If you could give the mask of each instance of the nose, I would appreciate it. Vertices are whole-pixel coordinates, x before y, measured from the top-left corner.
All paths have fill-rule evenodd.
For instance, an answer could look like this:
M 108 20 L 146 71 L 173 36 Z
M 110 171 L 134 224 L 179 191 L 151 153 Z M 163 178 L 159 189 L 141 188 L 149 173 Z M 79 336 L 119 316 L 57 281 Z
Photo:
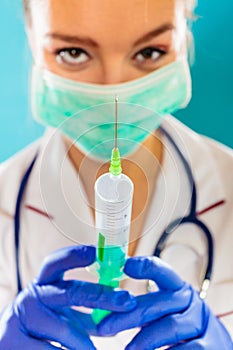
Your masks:
M 139 76 L 138 72 L 134 69 L 126 62 L 120 58 L 113 58 L 115 59 L 110 59 L 106 62 L 101 63 L 101 71 L 100 84 L 117 84 L 126 82 L 135 79 Z

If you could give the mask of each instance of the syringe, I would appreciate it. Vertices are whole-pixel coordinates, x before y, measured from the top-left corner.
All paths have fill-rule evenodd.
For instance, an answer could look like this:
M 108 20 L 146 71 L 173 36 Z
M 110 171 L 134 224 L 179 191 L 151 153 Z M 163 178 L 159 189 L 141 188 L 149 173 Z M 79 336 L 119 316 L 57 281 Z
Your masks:
M 120 154 L 117 143 L 118 139 L 118 98 L 116 95 L 115 102 L 115 144 L 112 153 L 109 171 L 98 178 L 95 184 L 95 222 L 98 238 L 97 259 L 98 265 L 99 283 L 117 288 L 123 275 L 123 269 L 128 251 L 130 228 L 132 206 L 133 192 L 134 187 L 132 182 L 129 177 L 122 173 Z M 95 323 L 99 323 L 110 312 L 105 310 L 95 309 L 92 314 L 93 319 Z

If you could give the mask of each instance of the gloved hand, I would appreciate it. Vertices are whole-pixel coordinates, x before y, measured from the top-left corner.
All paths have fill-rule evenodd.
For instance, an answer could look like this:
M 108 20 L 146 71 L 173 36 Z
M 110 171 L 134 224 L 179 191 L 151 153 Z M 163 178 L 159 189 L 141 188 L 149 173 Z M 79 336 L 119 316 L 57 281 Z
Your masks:
M 180 277 L 167 265 L 158 258 L 139 257 L 128 259 L 125 266 L 125 273 L 131 277 L 138 279 L 146 279 L 153 280 L 158 286 L 159 290 L 145 295 L 141 295 L 136 298 L 138 302 L 136 308 L 126 313 L 114 313 L 106 317 L 99 325 L 99 331 L 103 336 L 111 335 L 130 328 L 141 327 L 140 331 L 128 345 L 126 350 L 150 350 L 164 346 L 170 346 L 169 349 L 178 350 L 195 350 L 199 349 L 212 350 L 228 350 L 233 349 L 233 343 L 228 333 L 222 324 L 212 313 L 204 301 L 200 298 L 198 293 L 189 285 L 180 279 Z
M 66 270 L 89 265 L 95 260 L 95 251 L 94 247 L 80 246 L 64 248 L 53 253 L 46 259 L 38 278 L 34 281 L 18 295 L 12 304 L 0 315 L 0 349 L 9 350 L 47 350 L 58 349 L 50 342 L 57 342 L 69 349 L 95 349 L 95 348 L 89 337 L 89 332 L 94 332 L 95 325 L 91 320 L 91 316 L 83 314 L 69 308 L 72 306 L 85 306 L 91 308 L 102 308 L 117 311 L 125 311 L 135 306 L 135 300 L 125 291 L 115 291 L 111 288 L 97 284 L 71 280 L 67 281 L 63 280 L 63 275 Z M 75 317 L 75 324 L 67 316 L 69 313 Z

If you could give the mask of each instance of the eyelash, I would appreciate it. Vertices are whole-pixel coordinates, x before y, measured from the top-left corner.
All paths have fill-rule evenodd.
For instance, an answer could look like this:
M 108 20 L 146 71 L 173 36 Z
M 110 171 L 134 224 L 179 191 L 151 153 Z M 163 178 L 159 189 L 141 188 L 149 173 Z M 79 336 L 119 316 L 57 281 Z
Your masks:
M 66 49 L 62 49 L 55 51 L 55 55 L 58 62 L 58 63 L 73 66 L 71 65 L 75 66 L 79 65 L 80 66 L 86 63 L 91 57 L 86 51 L 80 48 L 68 48 Z M 133 60 L 137 61 L 136 64 L 139 65 L 152 65 L 156 63 L 161 57 L 168 53 L 167 51 L 156 47 L 150 47 L 148 46 L 134 54 L 133 59 Z M 77 63 L 65 62 L 65 55 L 67 55 L 68 53 L 71 58 L 73 54 L 82 59 L 82 55 L 86 55 L 89 59 L 82 62 Z M 154 59 L 149 57 L 155 52 L 159 55 Z M 141 55 L 139 62 L 135 58 L 139 55 Z
M 156 47 L 147 47 L 139 51 L 134 55 L 134 59 L 137 57 L 135 56 L 141 55 L 141 64 L 140 62 L 139 65 L 142 64 L 153 64 L 157 63 L 157 62 L 160 58 L 166 54 L 167 54 L 167 51 L 165 50 L 160 49 Z M 158 54 L 158 57 L 154 58 L 156 59 L 150 58 L 151 54 L 154 53 Z M 149 57 L 147 57 L 142 58 L 143 54 Z M 148 61 L 143 63 L 142 62 L 142 61 L 144 58 L 144 61 Z
M 63 49 L 55 51 L 55 55 L 58 62 L 58 63 L 62 64 L 60 63 L 71 65 L 76 65 L 76 64 L 68 63 L 64 61 L 64 58 L 67 53 L 72 57 L 72 53 L 73 55 L 77 55 L 77 57 L 84 54 L 87 56 L 89 56 L 89 54 L 84 50 L 80 48 L 66 48 L 68 49 Z M 85 62 L 80 62 L 82 63 L 78 63 L 79 66 Z

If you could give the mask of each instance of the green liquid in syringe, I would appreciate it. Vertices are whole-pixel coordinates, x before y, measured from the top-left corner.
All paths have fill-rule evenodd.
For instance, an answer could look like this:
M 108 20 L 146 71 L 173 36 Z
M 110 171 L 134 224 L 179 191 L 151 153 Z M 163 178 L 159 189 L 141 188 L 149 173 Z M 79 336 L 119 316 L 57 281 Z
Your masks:
M 98 272 L 100 277 L 99 279 L 99 283 L 105 285 L 115 288 L 119 287 L 120 280 L 123 274 L 123 269 L 125 262 L 125 253 L 121 247 L 117 246 L 105 246 L 105 237 L 99 232 L 97 259 L 99 266 Z M 95 309 L 92 314 L 92 317 L 95 323 L 97 324 L 105 317 L 110 313 L 110 311 L 99 309 Z

